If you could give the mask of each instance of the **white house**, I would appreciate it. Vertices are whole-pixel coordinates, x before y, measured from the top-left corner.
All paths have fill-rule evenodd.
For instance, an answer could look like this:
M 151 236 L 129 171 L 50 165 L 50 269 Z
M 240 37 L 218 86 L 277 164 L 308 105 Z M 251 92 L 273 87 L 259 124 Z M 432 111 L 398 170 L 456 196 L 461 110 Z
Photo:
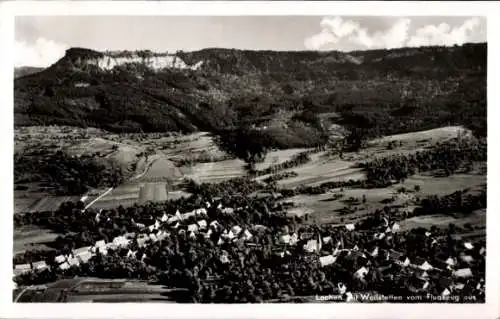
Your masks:
M 385 233 L 377 233 L 379 234 L 375 234 L 374 237 L 376 240 L 383 240 L 381 239 L 385 238 Z
M 104 247 L 106 244 L 105 240 L 100 240 L 95 243 L 94 247 Z
M 69 263 L 67 262 L 65 262 L 60 265 L 59 266 L 60 269 L 65 270 L 70 268 L 71 267 Z
M 167 236 L 168 238 L 168 233 L 162 230 L 161 230 L 157 232 L 156 236 L 157 240 L 162 240 L 166 238 Z
M 149 233 L 149 237 L 151 241 L 156 242 L 158 239 L 155 234 L 151 233 L 150 235 Z
M 320 257 L 319 260 L 321 267 L 322 267 L 335 263 L 335 262 L 337 258 L 332 255 L 328 255 L 326 256 Z
M 402 261 L 399 261 L 399 264 L 404 267 L 408 267 L 410 264 L 411 263 L 408 257 L 406 257 L 404 261 L 400 262 Z
M 398 223 L 394 223 L 392 227 L 392 232 L 394 233 L 399 231 L 400 229 L 400 225 Z
M 106 256 L 108 252 L 108 248 L 107 245 L 102 246 L 98 247 L 97 246 L 97 250 L 100 254 L 105 256 L 105 254 Z
M 304 250 L 307 252 L 312 253 L 318 251 L 319 249 L 317 240 L 309 240 L 304 246 Z
M 82 253 L 77 256 L 78 259 L 80 263 L 86 263 L 91 259 L 92 255 L 90 251 L 88 251 L 83 253 Z
M 342 295 L 346 293 L 347 289 L 347 287 L 342 283 L 338 283 L 337 286 L 339 290 L 339 293 Z
M 243 235 L 245 240 L 250 240 L 253 236 L 248 229 L 245 229 L 244 233 Z
M 33 265 L 33 269 L 40 270 L 44 270 L 48 268 L 48 266 L 45 261 L 37 261 L 39 262 L 34 262 Z
M 231 230 L 236 236 L 240 234 L 242 230 L 242 228 L 240 226 L 236 225 L 232 227 Z
M 195 212 L 196 215 L 207 215 L 207 210 L 204 208 L 199 208 L 201 209 L 197 209 Z
M 31 265 L 29 264 L 17 264 L 19 265 L 15 265 L 14 269 L 14 273 L 16 276 L 22 274 L 26 273 L 31 271 Z
M 450 266 L 454 266 L 456 263 L 457 262 L 453 259 L 455 258 L 450 257 L 446 260 L 446 264 Z
M 55 257 L 54 260 L 57 264 L 60 264 L 66 261 L 66 257 L 63 255 L 59 255 Z
M 136 253 L 138 252 L 134 251 L 133 251 L 129 249 L 129 251 L 127 253 L 126 257 L 129 258 L 134 258 L 136 257 Z
M 198 230 L 198 225 L 196 224 L 192 224 L 188 225 L 188 229 L 187 227 L 188 232 L 197 232 Z
M 168 221 L 168 217 L 166 213 L 165 212 L 161 218 L 162 223 L 163 222 L 167 222 Z
M 208 238 L 207 239 L 211 237 L 209 236 L 211 236 L 213 232 L 212 229 L 210 229 L 204 234 L 204 238 Z
M 75 257 L 79 255 L 90 251 L 92 247 L 93 246 L 88 246 L 79 248 L 73 250 L 73 256 L 75 256 Z
M 432 269 L 435 268 L 426 261 L 425 261 L 418 267 L 421 269 L 425 271 L 427 271 Z
M 201 220 L 197 222 L 200 229 L 206 229 L 207 227 L 207 221 L 203 219 L 204 220 Z
M 465 242 L 464 245 L 465 248 L 469 250 L 471 250 L 475 247 L 469 242 Z
M 139 247 L 145 246 L 148 239 L 144 238 L 137 238 L 137 240 L 136 240 Z
M 474 258 L 472 256 L 468 255 L 463 255 L 459 258 L 463 261 L 468 263 L 472 263 L 474 260 Z
M 220 257 L 220 261 L 225 264 L 225 263 L 229 263 L 230 262 L 229 259 L 228 255 L 223 253 Z
M 69 258 L 71 259 L 67 259 L 69 260 L 67 261 L 70 266 L 79 266 L 80 264 L 80 262 L 78 258 Z
M 217 229 L 220 225 L 218 221 L 216 220 L 215 220 L 211 222 L 210 225 L 211 227 Z
M 129 242 L 129 240 L 123 236 L 118 236 L 113 239 L 113 244 L 119 247 L 124 247 L 128 246 Z
M 355 225 L 351 223 L 350 224 L 346 224 L 345 226 L 347 230 L 352 231 L 355 229 Z
M 369 269 L 365 267 L 362 267 L 356 271 L 355 275 L 359 278 L 363 278 L 368 274 L 369 270 Z
M 291 236 L 287 234 L 280 236 L 280 243 L 284 244 L 288 244 L 290 242 Z
M 462 268 L 464 269 L 459 269 L 452 273 L 454 277 L 464 278 L 468 278 L 473 276 L 472 272 L 470 268 Z

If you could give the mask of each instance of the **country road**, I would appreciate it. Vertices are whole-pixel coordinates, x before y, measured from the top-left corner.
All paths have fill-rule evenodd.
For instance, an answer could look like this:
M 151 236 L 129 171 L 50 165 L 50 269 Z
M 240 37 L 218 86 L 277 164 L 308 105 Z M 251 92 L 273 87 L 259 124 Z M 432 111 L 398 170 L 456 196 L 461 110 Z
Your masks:
M 137 180 L 138 179 L 145 175 L 157 159 L 153 159 L 151 162 L 147 163 L 144 169 L 144 171 L 129 179 L 129 181 Z M 111 192 L 114 188 L 112 187 L 108 189 L 104 192 L 104 193 L 100 195 L 95 199 L 87 205 L 85 206 L 84 210 L 88 209 L 89 208 L 98 201 L 105 196 Z

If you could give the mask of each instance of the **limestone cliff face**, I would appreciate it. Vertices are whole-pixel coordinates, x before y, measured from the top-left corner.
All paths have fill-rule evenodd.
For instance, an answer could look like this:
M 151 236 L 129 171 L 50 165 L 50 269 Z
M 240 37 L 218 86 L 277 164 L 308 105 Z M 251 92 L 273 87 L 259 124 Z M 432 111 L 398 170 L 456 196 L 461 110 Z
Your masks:
M 75 67 L 82 68 L 89 66 L 94 66 L 104 71 L 108 71 L 113 69 L 116 67 L 131 64 L 137 64 L 142 65 L 155 71 L 166 69 L 186 69 L 197 70 L 203 65 L 203 61 L 198 61 L 197 63 L 190 65 L 186 64 L 182 59 L 175 54 L 163 53 L 153 53 L 149 51 L 129 52 L 99 52 L 83 49 L 69 49 L 66 53 L 65 59 L 69 59 Z

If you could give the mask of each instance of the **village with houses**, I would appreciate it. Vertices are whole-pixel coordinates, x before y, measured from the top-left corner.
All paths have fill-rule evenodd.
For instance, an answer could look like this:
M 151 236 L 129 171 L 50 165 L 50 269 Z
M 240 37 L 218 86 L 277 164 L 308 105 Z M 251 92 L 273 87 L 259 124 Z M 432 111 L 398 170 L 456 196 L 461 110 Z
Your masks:
M 43 68 L 18 68 L 14 82 L 14 189 L 12 279 L 13 302 L 310 303 L 486 303 L 487 143 L 486 80 L 487 42 L 477 41 L 446 45 L 432 43 L 414 44 L 414 36 L 408 45 L 347 50 L 260 50 L 213 47 L 196 51 L 173 51 L 131 50 L 128 40 L 123 50 L 69 47 Z M 320 19 L 323 32 L 300 45 L 324 38 L 324 32 L 345 22 L 341 17 Z M 470 18 L 455 33 L 479 26 L 482 20 Z M 445 23 L 429 29 L 441 30 Z

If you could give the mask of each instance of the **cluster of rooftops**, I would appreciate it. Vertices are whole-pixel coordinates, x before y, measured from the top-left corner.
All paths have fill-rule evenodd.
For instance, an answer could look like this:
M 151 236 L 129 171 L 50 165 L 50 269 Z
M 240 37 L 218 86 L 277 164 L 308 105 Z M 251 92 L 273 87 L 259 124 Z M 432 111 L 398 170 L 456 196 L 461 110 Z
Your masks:
M 116 237 L 111 241 L 107 243 L 103 240 L 99 240 L 92 245 L 75 249 L 69 254 L 56 256 L 54 260 L 55 267 L 64 270 L 86 263 L 98 253 L 106 255 L 109 249 L 127 248 L 135 240 L 139 248 L 151 243 L 164 240 L 170 236 L 171 232 L 185 233 L 190 237 L 195 237 L 201 233 L 208 239 L 214 231 L 221 232 L 217 245 L 221 245 L 226 242 L 247 241 L 253 237 L 251 230 L 237 225 L 224 229 L 217 220 L 207 221 L 207 208 L 198 208 L 182 215 L 178 210 L 174 216 L 165 214 L 149 226 L 131 221 L 145 232 L 137 233 L 127 233 Z M 432 265 L 427 261 L 417 257 L 412 259 L 396 251 L 381 249 L 377 246 L 369 251 L 365 249 L 360 250 L 357 245 L 347 248 L 342 239 L 334 243 L 334 239 L 330 236 L 323 237 L 314 233 L 303 233 L 299 235 L 295 232 L 279 234 L 279 244 L 283 246 L 295 246 L 303 242 L 303 251 L 310 254 L 315 254 L 320 267 L 325 267 L 335 264 L 339 256 L 354 255 L 367 259 L 378 257 L 382 254 L 387 260 L 395 260 L 398 265 L 418 275 L 421 280 L 421 287 L 417 288 L 425 290 L 429 283 L 429 272 L 441 272 L 447 269 L 451 271 L 454 278 L 473 278 L 473 273 L 470 267 L 457 268 L 459 258 L 463 266 L 464 263 L 471 264 L 475 261 L 472 256 L 462 252 L 458 257 L 450 257 L 443 263 L 439 265 Z M 381 226 L 373 234 L 373 239 L 377 241 L 390 238 L 394 234 L 400 231 L 400 225 L 394 221 L 389 222 L 385 217 Z M 44 260 L 28 264 L 14 265 L 14 275 L 18 275 L 32 271 L 42 271 L 51 267 Z M 354 272 L 354 276 L 362 280 L 366 277 L 371 270 L 369 261 Z M 222 207 L 220 203 L 216 208 L 227 215 L 243 208 Z M 351 223 L 337 226 L 343 227 L 345 232 L 355 232 L 356 224 Z M 469 242 L 461 242 L 465 251 L 471 251 L 478 247 Z M 322 247 L 327 244 L 334 247 L 329 255 L 322 254 Z M 230 263 L 228 254 L 223 252 L 220 256 L 221 263 Z M 136 258 L 137 251 L 130 249 L 127 254 L 127 258 Z M 451 285 L 442 292 L 443 296 L 449 295 L 452 289 Z M 284 249 L 276 253 L 283 258 L 288 250 Z M 479 255 L 485 256 L 485 247 L 480 247 Z M 462 283 L 453 285 L 453 288 L 458 289 L 464 288 Z M 187 225 L 182 222 L 193 219 L 197 221 Z M 431 232 L 425 232 L 426 237 L 433 238 Z M 342 283 L 339 287 L 340 291 L 345 290 L 345 286 Z M 95 215 L 96 220 L 101 219 L 100 212 Z M 263 225 L 253 225 L 252 231 L 258 227 Z M 437 240 L 433 239 L 431 245 L 437 244 Z M 146 254 L 142 254 L 141 261 L 146 258 Z M 208 201 L 206 205 L 208 209 L 211 205 Z M 162 226 L 168 226 L 168 231 Z M 185 227 L 180 227 L 182 223 Z

